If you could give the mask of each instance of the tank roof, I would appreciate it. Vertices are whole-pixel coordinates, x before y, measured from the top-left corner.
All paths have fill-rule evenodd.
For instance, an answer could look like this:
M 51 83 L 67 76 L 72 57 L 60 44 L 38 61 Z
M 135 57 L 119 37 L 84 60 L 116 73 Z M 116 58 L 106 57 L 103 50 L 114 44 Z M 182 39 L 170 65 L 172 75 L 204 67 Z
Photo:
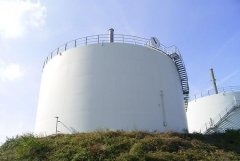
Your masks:
M 174 45 L 167 47 L 164 45 L 160 43 L 159 42 L 159 46 L 157 47 L 151 43 L 151 38 L 149 38 L 149 39 L 136 36 L 120 34 L 114 34 L 114 42 L 111 42 L 110 39 L 110 35 L 108 34 L 98 34 L 100 35 L 95 35 L 87 36 L 75 39 L 67 42 L 61 45 L 55 49 L 46 57 L 44 61 L 43 68 L 47 63 L 50 60 L 55 56 L 57 55 L 61 55 L 61 54 L 69 49 L 85 46 L 93 44 L 97 44 L 114 43 L 118 43 L 129 44 L 138 45 L 154 49 L 159 51 L 167 55 L 169 55 L 173 53 L 180 53 L 176 46 Z

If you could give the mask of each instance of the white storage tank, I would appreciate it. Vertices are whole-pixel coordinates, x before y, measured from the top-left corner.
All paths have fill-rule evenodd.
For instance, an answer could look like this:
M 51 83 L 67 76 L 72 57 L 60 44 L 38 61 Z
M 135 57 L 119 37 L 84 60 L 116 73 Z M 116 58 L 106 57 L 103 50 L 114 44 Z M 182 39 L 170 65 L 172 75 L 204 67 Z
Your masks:
M 188 130 L 184 103 L 188 98 L 188 88 L 186 72 L 181 58 L 177 50 L 171 51 L 159 43 L 156 38 L 146 39 L 133 36 L 119 35 L 111 33 L 110 35 L 98 35 L 81 38 L 67 43 L 53 52 L 45 61 L 42 76 L 36 122 L 35 133 L 52 134 L 58 132 L 67 133 L 92 131 L 101 129 L 118 130 L 130 130 L 167 131 L 184 132 Z
M 213 70 L 211 67 L 210 72 L 213 89 L 206 92 L 208 93 L 202 93 L 193 97 L 189 103 L 189 107 L 187 113 L 189 132 L 193 132 L 208 133 L 206 134 L 217 132 L 223 132 L 228 129 L 240 129 L 240 87 L 236 87 L 232 86 L 233 87 L 218 88 L 217 85 Z

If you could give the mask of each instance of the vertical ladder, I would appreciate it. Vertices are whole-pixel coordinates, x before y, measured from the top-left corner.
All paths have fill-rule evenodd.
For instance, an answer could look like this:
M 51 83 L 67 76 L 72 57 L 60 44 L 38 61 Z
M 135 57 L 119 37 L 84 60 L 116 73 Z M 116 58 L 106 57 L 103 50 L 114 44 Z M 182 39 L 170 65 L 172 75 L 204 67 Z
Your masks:
M 187 110 L 189 97 L 189 90 L 188 79 L 186 69 L 183 61 L 181 57 L 177 52 L 174 52 L 169 55 L 174 62 L 177 68 L 181 82 L 182 89 L 184 98 L 185 110 Z

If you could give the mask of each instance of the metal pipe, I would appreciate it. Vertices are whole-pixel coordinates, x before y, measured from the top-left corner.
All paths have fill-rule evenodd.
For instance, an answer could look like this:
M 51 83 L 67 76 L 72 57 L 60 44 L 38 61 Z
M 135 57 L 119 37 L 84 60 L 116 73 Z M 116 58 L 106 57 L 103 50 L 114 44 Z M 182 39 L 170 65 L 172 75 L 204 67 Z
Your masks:
M 58 116 L 54 117 L 56 118 L 56 135 L 58 132 L 58 124 L 59 120 L 58 122 L 59 117 Z
M 218 95 L 218 88 L 217 90 L 216 80 L 214 74 L 213 68 L 210 69 L 210 73 L 212 84 L 216 95 L 217 93 Z
M 163 126 L 166 127 L 167 125 L 165 112 L 164 99 L 164 97 L 163 90 L 160 90 L 161 104 L 163 116 Z M 160 105 L 160 104 L 159 103 L 159 105 Z
M 109 42 L 112 43 L 114 42 L 114 30 L 115 29 L 111 28 L 109 30 Z

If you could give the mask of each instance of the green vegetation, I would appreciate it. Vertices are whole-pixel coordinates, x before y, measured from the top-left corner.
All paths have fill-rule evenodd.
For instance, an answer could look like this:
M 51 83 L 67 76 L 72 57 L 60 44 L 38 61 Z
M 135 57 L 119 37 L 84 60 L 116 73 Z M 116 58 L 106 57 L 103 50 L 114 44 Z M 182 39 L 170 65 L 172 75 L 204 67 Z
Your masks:
M 130 132 L 119 131 L 115 132 L 111 131 L 106 131 L 65 135 L 61 134 L 44 137 L 36 137 L 30 134 L 9 139 L 0 147 L 0 160 L 3 161 L 46 161 L 73 161 L 90 160 L 95 161 L 102 160 L 113 161 L 111 160 L 128 161 L 148 160 L 151 161 L 165 161 L 174 160 L 178 161 L 185 160 L 240 160 L 240 131 L 230 130 L 223 134 L 216 134 L 208 135 L 196 134 L 160 133 L 154 133 L 134 131 Z

